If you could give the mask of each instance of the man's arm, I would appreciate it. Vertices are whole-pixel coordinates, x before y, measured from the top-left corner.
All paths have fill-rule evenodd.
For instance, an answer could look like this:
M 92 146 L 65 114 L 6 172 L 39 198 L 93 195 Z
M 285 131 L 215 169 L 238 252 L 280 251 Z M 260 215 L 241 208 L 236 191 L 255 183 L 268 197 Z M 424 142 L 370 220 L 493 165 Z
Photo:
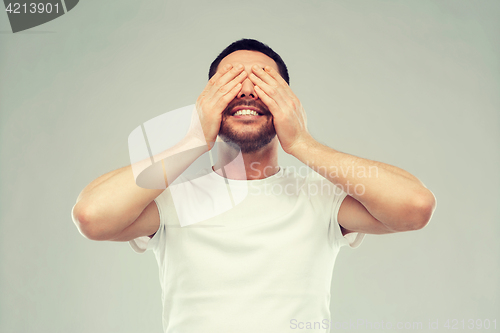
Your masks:
M 72 217 L 77 227 L 84 236 L 93 240 L 104 240 L 127 241 L 142 236 L 150 236 L 157 231 L 160 223 L 157 208 L 153 200 L 162 193 L 165 189 L 147 189 L 139 187 L 135 181 L 132 164 L 104 175 L 91 182 L 80 194 L 74 207 Z M 175 154 L 174 163 L 164 163 L 168 177 L 166 186 L 170 184 L 200 156 L 207 151 L 212 148 L 219 130 L 222 112 L 241 90 L 241 82 L 247 77 L 242 65 L 240 69 L 227 66 L 216 73 L 210 80 L 198 99 L 193 114 L 193 119 L 198 121 L 190 126 L 188 133 L 184 139 L 175 146 L 155 156 L 155 160 L 163 160 Z
M 345 233 L 356 231 L 365 233 L 380 234 L 421 229 L 428 223 L 436 206 L 435 196 L 415 177 L 406 171 L 394 166 L 361 158 L 337 151 L 321 144 L 310 137 L 310 141 L 303 141 L 294 148 L 293 155 L 330 181 L 344 190 L 348 195 L 340 207 L 338 218 L 340 225 L 345 229 Z
M 415 177 L 409 173 L 394 166 L 357 157 L 334 150 L 315 141 L 307 130 L 307 118 L 303 107 L 286 82 L 275 70 L 268 66 L 263 70 L 258 66 L 254 66 L 249 77 L 255 85 L 256 92 L 272 113 L 277 136 L 284 151 L 294 156 L 333 183 L 340 186 L 348 195 L 339 209 L 339 222 L 346 233 L 354 231 L 377 234 L 420 229 L 428 223 L 436 206 L 436 200 L 433 194 Z
M 127 166 L 106 174 L 98 178 L 92 182 L 80 193 L 73 211 L 73 221 L 84 236 L 92 240 L 110 240 L 119 235 L 119 233 L 133 224 L 152 201 L 165 190 L 161 189 L 145 189 L 136 185 L 131 166 Z M 145 219 L 141 223 L 134 225 L 143 228 L 145 233 L 152 234 L 159 228 L 159 219 Z

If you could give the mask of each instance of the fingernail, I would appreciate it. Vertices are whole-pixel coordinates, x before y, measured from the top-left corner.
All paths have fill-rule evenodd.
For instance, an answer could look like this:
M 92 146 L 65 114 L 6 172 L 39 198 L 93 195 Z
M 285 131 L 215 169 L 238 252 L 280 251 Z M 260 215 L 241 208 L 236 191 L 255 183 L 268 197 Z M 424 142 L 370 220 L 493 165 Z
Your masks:
M 226 70 L 230 69 L 232 66 L 231 64 L 227 64 L 224 68 Z
M 238 64 L 236 67 L 236 69 L 240 70 L 241 68 L 242 70 L 243 66 L 242 64 Z
M 255 65 L 253 65 L 253 69 L 255 70 L 258 70 L 259 68 L 259 66 Z

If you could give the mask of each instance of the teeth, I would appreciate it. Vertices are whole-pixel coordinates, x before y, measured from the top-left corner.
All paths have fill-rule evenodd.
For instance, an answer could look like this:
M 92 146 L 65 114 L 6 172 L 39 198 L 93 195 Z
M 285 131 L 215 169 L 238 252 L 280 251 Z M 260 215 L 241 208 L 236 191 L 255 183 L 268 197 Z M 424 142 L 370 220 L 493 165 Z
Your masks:
M 259 115 L 256 111 L 250 110 L 240 110 L 233 114 L 234 116 L 245 115 L 253 115 L 257 116 Z

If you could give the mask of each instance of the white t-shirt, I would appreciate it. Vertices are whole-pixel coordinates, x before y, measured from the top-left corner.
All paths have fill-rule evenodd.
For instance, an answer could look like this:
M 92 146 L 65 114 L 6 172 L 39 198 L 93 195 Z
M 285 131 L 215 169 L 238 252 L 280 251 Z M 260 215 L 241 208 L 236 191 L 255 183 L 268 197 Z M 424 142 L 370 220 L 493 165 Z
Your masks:
M 340 205 L 347 194 L 324 178 L 312 172 L 302 176 L 293 168 L 280 168 L 279 172 L 268 178 L 248 181 L 227 179 L 207 168 L 195 180 L 179 179 L 155 199 L 160 217 L 160 226 L 153 238 L 140 237 L 130 241 L 132 247 L 138 254 L 152 249 L 158 262 L 163 304 L 163 326 L 166 333 L 234 333 L 329 332 L 324 322 L 330 321 L 330 294 L 333 266 L 340 247 L 346 245 L 355 248 L 363 241 L 364 233 L 350 233 L 343 237 L 337 219 Z M 297 326 L 309 322 L 323 323 L 310 330 Z

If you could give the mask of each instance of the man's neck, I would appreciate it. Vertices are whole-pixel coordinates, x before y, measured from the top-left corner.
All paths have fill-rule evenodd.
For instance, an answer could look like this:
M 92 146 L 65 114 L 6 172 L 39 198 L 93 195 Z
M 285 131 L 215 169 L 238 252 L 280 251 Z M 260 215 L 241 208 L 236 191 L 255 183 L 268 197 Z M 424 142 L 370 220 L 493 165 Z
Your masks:
M 279 171 L 278 158 L 278 149 L 279 143 L 275 137 L 268 145 L 257 151 L 250 153 L 244 153 L 239 156 L 239 151 L 227 145 L 220 145 L 218 151 L 219 157 L 213 168 L 216 173 L 226 178 L 236 180 L 250 180 L 263 179 L 271 176 L 275 174 Z

